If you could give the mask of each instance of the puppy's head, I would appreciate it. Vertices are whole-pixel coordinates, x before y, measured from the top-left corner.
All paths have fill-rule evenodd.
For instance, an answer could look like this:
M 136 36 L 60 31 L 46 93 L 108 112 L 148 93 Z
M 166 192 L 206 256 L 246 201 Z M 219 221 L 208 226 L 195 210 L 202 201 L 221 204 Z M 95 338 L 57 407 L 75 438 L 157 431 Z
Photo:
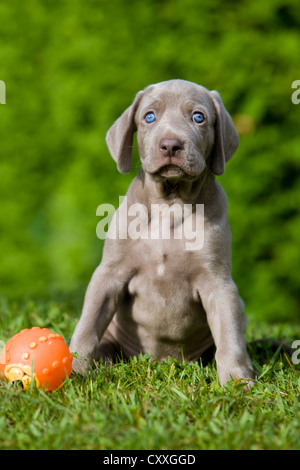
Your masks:
M 106 141 L 111 154 L 117 163 L 119 171 L 125 173 L 130 171 L 133 135 L 136 130 L 139 153 L 144 171 L 159 178 L 188 180 L 197 178 L 208 165 L 213 174 L 220 175 L 225 171 L 225 164 L 233 155 L 239 145 L 239 137 L 231 118 L 224 106 L 219 94 L 215 91 L 210 91 L 200 85 L 182 80 L 172 80 L 152 85 L 138 93 L 133 102 L 107 132 Z

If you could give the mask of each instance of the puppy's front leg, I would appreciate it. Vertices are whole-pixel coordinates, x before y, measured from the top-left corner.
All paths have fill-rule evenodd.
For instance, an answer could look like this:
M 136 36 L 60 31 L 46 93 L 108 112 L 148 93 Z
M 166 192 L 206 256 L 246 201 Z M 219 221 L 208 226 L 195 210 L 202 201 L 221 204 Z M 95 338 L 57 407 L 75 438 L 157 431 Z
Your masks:
M 245 318 L 243 314 L 243 304 L 238 294 L 237 287 L 231 279 L 211 279 L 205 289 L 200 293 L 202 302 L 207 315 L 207 320 L 212 333 L 216 348 L 216 358 L 217 370 L 220 384 L 223 385 L 233 378 L 254 378 L 254 373 L 250 358 L 246 349 L 246 342 L 244 336 Z
M 96 358 L 99 342 L 115 313 L 126 283 L 120 279 L 115 275 L 114 271 L 101 264 L 95 271 L 92 277 L 86 292 L 82 314 L 73 334 L 70 345 L 70 351 L 78 354 L 78 359 L 73 359 L 73 370 L 82 373 L 92 364 Z M 87 359 L 83 362 L 81 358 Z

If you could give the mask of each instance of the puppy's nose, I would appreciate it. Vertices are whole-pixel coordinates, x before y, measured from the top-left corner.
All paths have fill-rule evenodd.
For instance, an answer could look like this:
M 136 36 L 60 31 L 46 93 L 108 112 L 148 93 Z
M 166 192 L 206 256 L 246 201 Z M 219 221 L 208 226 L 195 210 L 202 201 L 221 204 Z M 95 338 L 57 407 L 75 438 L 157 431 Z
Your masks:
M 180 153 L 180 152 L 183 148 L 183 142 L 178 139 L 174 139 L 164 138 L 159 143 L 159 148 L 163 155 L 168 156 L 170 157 Z

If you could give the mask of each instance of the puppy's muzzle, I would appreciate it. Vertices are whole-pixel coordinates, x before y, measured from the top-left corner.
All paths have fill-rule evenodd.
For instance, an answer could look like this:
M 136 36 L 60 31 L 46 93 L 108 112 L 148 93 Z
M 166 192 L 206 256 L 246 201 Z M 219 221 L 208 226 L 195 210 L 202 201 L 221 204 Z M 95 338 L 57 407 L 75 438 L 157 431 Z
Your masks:
M 162 154 L 162 158 L 160 164 L 160 166 L 157 173 L 161 176 L 168 178 L 179 178 L 185 175 L 185 173 L 182 167 L 182 152 L 184 148 L 184 143 L 177 138 L 162 138 L 158 144 L 160 153 Z

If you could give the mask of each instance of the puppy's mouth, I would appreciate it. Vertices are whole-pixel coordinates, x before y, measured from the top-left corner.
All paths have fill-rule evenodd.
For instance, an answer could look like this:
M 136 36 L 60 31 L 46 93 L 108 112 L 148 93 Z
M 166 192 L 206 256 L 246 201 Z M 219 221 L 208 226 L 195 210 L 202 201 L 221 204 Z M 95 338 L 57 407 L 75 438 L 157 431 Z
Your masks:
M 179 166 L 174 164 L 167 164 L 162 166 L 153 174 L 163 179 L 172 180 L 176 181 L 177 180 L 181 180 L 188 181 L 195 178 L 195 176 L 188 172 L 184 170 Z
M 158 175 L 167 178 L 179 178 L 187 175 L 183 169 L 177 165 L 171 164 L 166 164 L 168 165 L 164 165 L 155 173 Z

